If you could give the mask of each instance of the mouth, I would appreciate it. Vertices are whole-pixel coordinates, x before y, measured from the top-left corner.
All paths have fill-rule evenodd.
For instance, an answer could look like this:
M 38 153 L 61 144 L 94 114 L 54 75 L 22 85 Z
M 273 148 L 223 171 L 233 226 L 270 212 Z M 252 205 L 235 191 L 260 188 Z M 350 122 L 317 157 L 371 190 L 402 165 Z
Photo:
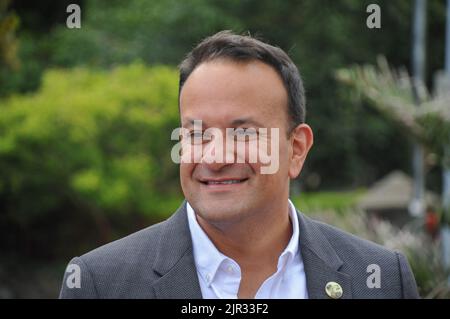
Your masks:
M 249 178 L 222 178 L 220 179 L 202 179 L 201 178 L 200 183 L 208 187 L 209 188 L 220 189 L 224 189 L 234 187 L 241 185 L 246 182 Z

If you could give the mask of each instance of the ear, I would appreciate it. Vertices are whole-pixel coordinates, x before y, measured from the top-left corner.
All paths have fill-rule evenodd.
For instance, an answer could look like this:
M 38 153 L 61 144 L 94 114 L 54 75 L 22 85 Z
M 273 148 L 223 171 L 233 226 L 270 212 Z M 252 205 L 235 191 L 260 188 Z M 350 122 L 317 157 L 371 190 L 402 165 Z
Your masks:
M 291 149 L 290 156 L 289 177 L 292 179 L 296 178 L 300 173 L 309 151 L 313 144 L 313 134 L 312 130 L 309 125 L 305 124 L 300 124 L 293 130 L 290 137 L 290 141 Z

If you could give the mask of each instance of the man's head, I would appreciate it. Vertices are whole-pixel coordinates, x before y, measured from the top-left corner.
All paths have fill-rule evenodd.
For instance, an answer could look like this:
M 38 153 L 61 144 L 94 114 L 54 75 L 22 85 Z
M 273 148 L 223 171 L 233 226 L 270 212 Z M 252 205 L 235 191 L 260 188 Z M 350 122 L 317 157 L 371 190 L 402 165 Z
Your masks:
M 244 163 L 213 162 L 207 161 L 202 154 L 199 162 L 180 164 L 181 185 L 186 198 L 200 217 L 211 223 L 233 223 L 265 211 L 277 210 L 282 202 L 286 204 L 289 191 L 289 180 L 298 176 L 313 140 L 312 131 L 304 122 L 305 116 L 305 100 L 302 82 L 296 66 L 282 50 L 248 36 L 239 36 L 226 31 L 218 33 L 206 39 L 190 52 L 180 66 L 180 81 L 179 102 L 182 127 L 190 131 L 194 129 L 193 120 L 201 120 L 204 129 L 211 128 L 222 131 L 226 137 L 226 128 L 243 129 L 255 129 L 268 128 L 269 135 L 258 135 L 258 149 L 261 143 L 267 143 L 271 153 L 276 152 L 279 159 L 279 167 L 273 174 L 261 174 L 261 168 L 264 164 L 260 161 L 253 163 L 248 160 L 253 150 L 249 145 L 252 137 L 236 142 L 245 144 Z M 204 141 L 201 146 L 204 149 L 211 148 L 211 141 Z M 279 135 L 272 134 L 273 129 L 279 129 Z M 232 151 L 235 159 L 242 156 Z M 224 153 L 231 152 L 226 148 Z
M 225 59 L 237 62 L 246 62 L 258 60 L 273 67 L 280 77 L 286 89 L 288 96 L 288 102 L 289 128 L 291 129 L 300 124 L 305 122 L 306 111 L 305 104 L 306 101 L 303 84 L 298 70 L 296 66 L 285 52 L 279 48 L 270 45 L 249 36 L 236 35 L 228 31 L 223 31 L 205 39 L 190 52 L 180 65 L 179 93 L 181 97 L 181 91 L 186 81 L 192 72 L 202 63 L 219 59 Z

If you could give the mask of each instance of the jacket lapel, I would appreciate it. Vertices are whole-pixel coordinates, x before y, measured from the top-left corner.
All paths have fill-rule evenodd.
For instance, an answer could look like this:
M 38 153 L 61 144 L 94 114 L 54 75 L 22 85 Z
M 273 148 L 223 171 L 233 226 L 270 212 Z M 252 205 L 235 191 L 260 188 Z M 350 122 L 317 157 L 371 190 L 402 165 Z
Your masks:
M 342 287 L 343 293 L 341 299 L 352 299 L 351 278 L 349 275 L 339 271 L 343 263 L 331 245 L 318 226 L 317 223 L 302 214 L 298 212 L 299 220 L 300 248 L 304 266 L 307 284 L 308 296 L 312 299 L 325 299 L 329 298 L 325 289 L 328 282 L 336 282 Z
M 161 239 L 157 247 L 158 251 L 153 268 L 156 273 L 161 276 L 153 285 L 156 298 L 167 299 L 200 299 L 202 296 L 199 283 L 193 254 L 191 237 L 188 224 L 185 200 L 175 214 L 167 220 L 161 234 Z
M 162 277 L 153 283 L 156 298 L 169 299 L 200 299 L 202 296 L 197 274 L 192 248 L 192 242 L 187 220 L 186 203 L 185 200 L 175 214 L 168 219 L 163 229 L 157 249 L 157 255 L 153 268 L 156 273 Z M 309 299 L 320 299 L 329 298 L 324 287 L 330 282 L 337 282 L 342 288 L 343 292 L 342 299 L 352 298 L 351 279 L 349 275 L 339 271 L 343 263 L 327 239 L 314 221 L 298 212 L 299 219 L 300 249 L 305 270 Z

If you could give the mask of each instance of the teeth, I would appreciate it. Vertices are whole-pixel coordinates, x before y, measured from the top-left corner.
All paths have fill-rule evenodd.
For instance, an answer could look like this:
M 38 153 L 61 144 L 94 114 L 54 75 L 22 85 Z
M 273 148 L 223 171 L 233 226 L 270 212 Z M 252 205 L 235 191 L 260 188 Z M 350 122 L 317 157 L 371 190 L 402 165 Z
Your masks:
M 228 180 L 226 181 L 208 181 L 207 184 L 209 185 L 226 184 L 234 184 L 239 183 L 242 181 L 240 180 Z

